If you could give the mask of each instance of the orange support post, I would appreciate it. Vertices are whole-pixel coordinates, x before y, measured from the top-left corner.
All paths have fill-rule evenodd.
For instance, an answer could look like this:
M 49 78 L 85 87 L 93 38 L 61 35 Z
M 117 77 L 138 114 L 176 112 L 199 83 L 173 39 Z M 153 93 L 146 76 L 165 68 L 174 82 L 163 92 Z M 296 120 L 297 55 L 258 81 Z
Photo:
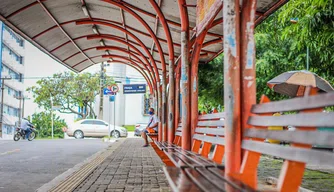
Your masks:
M 192 54 L 191 69 L 191 84 L 190 88 L 191 92 L 191 138 L 194 134 L 194 132 L 196 128 L 198 120 L 198 67 L 202 45 L 203 42 L 205 38 L 206 32 L 202 32 L 199 37 L 196 38 L 196 43 L 195 41 L 194 49 Z
M 225 136 L 226 140 L 225 148 L 226 154 L 225 168 L 225 172 L 227 176 L 234 173 L 238 173 L 240 168 L 241 160 L 241 124 L 240 87 L 240 39 L 240 25 L 239 0 L 225 0 L 223 8 L 224 28 L 224 95 L 225 115 L 226 113 L 225 124 L 225 128 L 226 132 Z
M 241 29 L 241 72 L 242 70 L 241 79 L 241 100 L 242 122 L 242 130 L 247 127 L 247 120 L 250 114 L 250 111 L 253 104 L 256 104 L 256 84 L 255 51 L 255 47 L 254 32 L 255 22 L 256 4 L 256 0 L 250 0 L 246 1 L 243 1 L 241 16 L 242 16 Z
M 186 150 L 190 150 L 191 148 L 191 137 L 190 116 L 190 94 L 189 90 L 190 90 L 189 63 L 189 49 L 188 45 L 189 41 L 189 21 L 187 9 L 185 0 L 178 0 L 178 2 L 181 18 L 181 81 L 182 103 L 182 116 L 181 114 L 182 120 L 182 148 Z
M 175 109 L 174 126 L 175 127 L 174 134 L 175 137 L 175 130 L 177 129 L 179 122 L 180 114 L 179 110 L 180 112 L 180 102 L 179 104 L 180 96 L 179 98 L 180 92 L 180 68 L 178 67 L 176 68 L 176 72 L 175 89 Z M 178 64 L 179 66 L 180 64 L 180 60 Z

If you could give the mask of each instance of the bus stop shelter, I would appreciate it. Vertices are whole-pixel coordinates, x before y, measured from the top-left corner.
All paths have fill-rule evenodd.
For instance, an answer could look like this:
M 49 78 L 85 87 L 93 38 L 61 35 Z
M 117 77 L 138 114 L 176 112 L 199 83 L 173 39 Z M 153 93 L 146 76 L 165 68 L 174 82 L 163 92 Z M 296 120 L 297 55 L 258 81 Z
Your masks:
M 226 173 L 233 173 L 240 169 L 241 159 L 241 134 L 246 125 L 246 119 L 251 106 L 256 100 L 255 52 L 254 28 L 288 1 L 286 0 L 182 0 L 175 1 L 165 0 L 99 0 L 0 0 L 0 19 L 17 33 L 54 59 L 75 72 L 80 72 L 91 66 L 102 62 L 121 63 L 132 67 L 141 73 L 147 82 L 161 121 L 159 139 L 163 141 L 173 141 L 175 131 L 180 119 L 182 123 L 182 148 L 190 150 L 191 136 L 196 124 L 198 116 L 198 64 L 205 65 L 220 54 L 224 53 L 224 100 L 226 116 L 225 120 L 226 136 Z M 182 114 L 179 114 L 179 97 L 182 93 Z

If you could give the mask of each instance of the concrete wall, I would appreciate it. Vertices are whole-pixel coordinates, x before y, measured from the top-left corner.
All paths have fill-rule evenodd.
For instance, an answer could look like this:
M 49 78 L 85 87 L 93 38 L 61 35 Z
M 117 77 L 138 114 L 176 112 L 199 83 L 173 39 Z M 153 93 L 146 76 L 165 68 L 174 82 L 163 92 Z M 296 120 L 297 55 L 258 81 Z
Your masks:
M 125 124 L 128 125 L 134 125 L 137 123 L 147 123 L 148 121 L 148 116 L 144 116 L 143 113 L 143 94 L 126 94 L 125 97 L 126 101 L 127 101 L 125 105 Z

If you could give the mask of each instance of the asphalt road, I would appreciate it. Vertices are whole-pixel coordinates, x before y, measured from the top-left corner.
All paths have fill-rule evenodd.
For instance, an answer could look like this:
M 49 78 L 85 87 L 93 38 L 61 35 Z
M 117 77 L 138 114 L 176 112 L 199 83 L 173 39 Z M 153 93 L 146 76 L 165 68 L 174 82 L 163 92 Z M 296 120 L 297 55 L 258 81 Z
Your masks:
M 101 141 L 101 139 L 86 139 L 84 140 L 35 140 L 31 142 L 25 141 L 13 142 L 15 141 L 6 141 L 0 140 L 0 192 L 17 192 L 22 191 L 27 192 L 31 192 L 35 191 L 44 184 L 47 183 L 57 176 L 68 170 L 92 155 L 97 152 L 110 145 Z

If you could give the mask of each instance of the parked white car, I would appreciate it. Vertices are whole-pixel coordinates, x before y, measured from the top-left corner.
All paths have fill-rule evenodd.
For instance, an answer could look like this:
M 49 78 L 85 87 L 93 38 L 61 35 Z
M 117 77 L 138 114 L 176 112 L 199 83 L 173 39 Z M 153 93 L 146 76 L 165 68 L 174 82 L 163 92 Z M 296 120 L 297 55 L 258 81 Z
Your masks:
M 85 119 L 76 122 L 69 126 L 66 132 L 69 136 L 73 136 L 77 139 L 81 139 L 87 136 L 92 137 L 99 137 L 108 136 L 109 130 L 109 124 L 106 122 L 101 120 L 95 119 Z M 117 126 L 115 126 L 115 132 L 113 132 L 114 130 L 114 125 L 110 125 L 111 135 L 115 137 L 116 138 L 123 137 L 127 137 L 127 129 L 123 127 Z

